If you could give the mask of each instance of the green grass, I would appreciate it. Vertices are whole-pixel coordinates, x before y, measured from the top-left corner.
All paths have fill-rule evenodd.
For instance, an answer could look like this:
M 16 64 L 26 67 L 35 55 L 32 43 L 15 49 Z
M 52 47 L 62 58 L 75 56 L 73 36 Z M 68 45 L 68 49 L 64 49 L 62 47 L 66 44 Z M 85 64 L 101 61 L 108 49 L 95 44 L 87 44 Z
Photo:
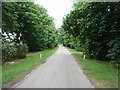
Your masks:
M 31 70 L 37 67 L 37 66 L 41 64 L 41 62 L 45 60 L 57 50 L 59 48 L 56 48 L 52 49 L 48 49 L 44 51 L 38 52 L 29 53 L 26 59 L 17 60 L 15 61 L 19 61 L 19 64 L 10 65 L 6 66 L 3 66 L 2 76 L 2 80 L 3 86 L 4 88 L 4 84 L 11 82 L 12 80 L 16 78 L 17 75 L 21 75 L 31 72 L 29 71 L 33 71 Z M 42 56 L 41 60 L 40 58 L 40 53 Z
M 0 65 L 0 90 L 1 90 L 2 86 L 2 65 Z
M 84 60 L 83 57 L 82 53 L 73 49 L 68 48 L 69 51 L 75 56 L 81 67 L 84 71 L 84 72 L 97 87 L 102 88 L 118 88 L 118 76 L 117 69 L 107 62 L 103 61 L 94 60 L 92 59 L 88 59 L 88 58 Z

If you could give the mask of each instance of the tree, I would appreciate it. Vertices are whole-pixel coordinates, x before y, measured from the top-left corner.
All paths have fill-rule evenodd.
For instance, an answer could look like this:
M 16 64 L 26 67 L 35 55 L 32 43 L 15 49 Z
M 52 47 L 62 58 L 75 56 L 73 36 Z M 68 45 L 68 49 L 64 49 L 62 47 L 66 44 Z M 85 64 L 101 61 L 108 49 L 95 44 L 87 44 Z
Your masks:
M 3 22 L 2 27 L 3 25 L 3 29 L 2 31 L 7 34 L 9 39 L 11 38 L 11 34 L 12 36 L 13 42 L 19 45 L 21 43 L 26 43 L 28 46 L 30 51 L 38 51 L 43 50 L 49 48 L 55 47 L 57 43 L 56 36 L 56 32 L 55 25 L 54 25 L 52 17 L 51 17 L 47 14 L 47 10 L 41 6 L 38 5 L 33 3 L 34 2 L 3 2 Z M 5 34 L 4 36 L 6 36 Z
M 120 33 L 119 28 L 120 28 L 119 23 L 120 25 L 119 19 L 120 21 L 119 14 L 120 16 L 119 9 L 120 11 L 120 6 L 118 2 L 114 2 L 110 3 L 109 2 L 105 2 L 97 3 L 99 2 L 84 3 L 76 2 L 73 7 L 73 11 L 69 12 L 71 13 L 67 15 L 66 16 L 63 21 L 63 26 L 62 26 L 65 32 L 71 34 L 80 41 L 79 46 L 81 46 L 83 48 L 82 50 L 85 54 L 91 58 L 95 58 L 99 60 L 114 60 L 119 61 L 120 56 L 119 58 L 118 54 L 120 54 L 119 48 L 120 48 L 119 44 L 120 40 L 119 37 L 120 35 L 117 35 Z

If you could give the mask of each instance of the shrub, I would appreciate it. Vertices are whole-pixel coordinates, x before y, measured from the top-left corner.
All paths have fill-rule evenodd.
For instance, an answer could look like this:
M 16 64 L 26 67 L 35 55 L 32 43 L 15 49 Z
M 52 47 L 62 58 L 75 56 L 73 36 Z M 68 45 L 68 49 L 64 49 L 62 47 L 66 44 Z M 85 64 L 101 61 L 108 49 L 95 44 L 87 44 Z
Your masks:
M 17 52 L 16 54 L 17 50 L 14 46 L 14 45 L 7 43 L 6 43 L 2 45 L 2 61 L 3 63 L 8 61 L 12 61 L 14 57 L 15 59 L 17 54 Z
M 16 45 L 12 43 L 6 43 L 2 44 L 2 63 L 10 61 L 12 61 L 18 58 L 21 59 L 26 57 L 28 47 L 27 49 L 27 46 L 24 44 Z
M 22 45 L 18 45 L 17 48 L 17 58 L 21 59 L 26 57 L 28 50 L 28 46 L 27 48 L 26 44 L 20 44 Z

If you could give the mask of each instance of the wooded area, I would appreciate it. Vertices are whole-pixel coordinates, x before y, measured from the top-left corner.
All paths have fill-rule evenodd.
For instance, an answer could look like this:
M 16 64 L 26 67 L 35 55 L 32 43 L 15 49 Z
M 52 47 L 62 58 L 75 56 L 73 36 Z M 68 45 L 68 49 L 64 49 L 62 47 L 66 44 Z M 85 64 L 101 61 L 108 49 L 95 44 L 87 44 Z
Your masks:
M 110 60 L 116 61 L 117 64 L 120 60 L 120 3 L 116 2 L 96 2 L 86 3 L 76 2 L 73 6 L 73 10 L 69 13 L 71 14 L 67 14 L 63 21 L 63 24 L 61 30 L 61 36 L 62 36 L 61 40 L 64 45 L 70 47 L 70 48 L 74 48 L 84 53 L 87 57 L 96 59 L 101 60 L 107 60 L 112 61 Z
M 101 88 L 108 87 L 114 88 L 119 87 L 118 82 L 119 78 L 118 76 L 119 72 L 118 68 L 120 63 L 120 2 L 80 2 L 74 1 L 73 8 L 63 19 L 63 24 L 59 29 L 55 28 L 55 23 L 53 18 L 49 14 L 48 16 L 47 10 L 43 7 L 33 2 L 2 2 L 2 28 L 1 32 L 2 40 L 2 48 L 0 48 L 2 52 L 2 62 L 3 66 L 2 71 L 2 79 L 3 87 L 6 87 L 16 83 L 15 79 L 17 79 L 23 75 L 27 74 L 37 67 L 43 66 L 39 64 L 47 63 L 43 70 L 43 72 L 34 76 L 34 81 L 30 80 L 32 84 L 36 82 L 36 85 L 39 86 L 41 82 L 39 78 L 44 79 L 45 81 L 44 85 L 52 86 L 52 85 L 56 87 L 56 82 L 61 82 L 58 86 L 63 84 L 65 87 L 65 83 L 62 83 L 65 79 L 66 85 L 71 88 L 72 79 L 75 83 L 73 85 L 77 85 L 81 87 L 85 84 L 83 81 L 85 81 L 82 76 L 86 76 L 84 74 L 80 75 L 78 74 L 84 71 L 87 76 L 97 85 L 97 88 Z M 54 85 L 47 82 L 54 79 L 55 81 L 53 81 Z M 61 44 L 64 46 L 56 47 Z M 79 68 L 78 63 L 82 66 Z M 50 57 L 52 54 L 52 59 L 47 57 Z M 46 76 L 42 78 L 40 75 Z M 78 79 L 82 80 L 78 83 Z M 49 72 L 51 73 L 51 78 L 50 76 Z M 56 77 L 52 76 L 56 74 Z M 75 59 L 77 62 L 74 63 Z M 48 76 L 50 79 L 47 80 Z M 71 58 L 74 56 L 76 58 Z M 114 64 L 109 64 L 112 62 Z M 28 81 L 28 86 L 30 85 Z M 36 71 L 39 72 L 40 70 Z
M 57 30 L 53 21 L 54 19 L 47 14 L 47 10 L 41 6 L 37 5 L 32 2 L 3 2 L 2 5 L 3 12 L 2 13 L 2 26 L 3 46 L 3 50 L 2 48 L 3 56 L 3 62 L 12 60 L 12 58 L 23 58 L 25 57 L 28 50 L 29 48 L 29 51 L 39 51 L 44 50 L 48 48 L 52 48 L 56 46 L 60 42 L 64 45 L 82 52 L 88 57 L 90 58 L 94 58 L 100 60 L 107 60 L 111 61 L 112 60 L 117 62 L 118 63 L 120 59 L 120 29 L 119 31 L 120 25 L 120 16 L 120 4 L 117 2 L 88 2 L 90 3 L 75 2 L 73 6 L 73 10 L 68 14 L 64 18 L 62 27 Z
M 39 51 L 44 50 L 48 48 L 52 48 L 56 46 L 58 42 L 57 39 L 57 31 L 55 27 L 53 20 L 54 19 L 47 14 L 47 10 L 41 6 L 38 5 L 33 3 L 34 2 L 3 2 L 2 5 L 2 26 L 3 48 L 2 46 L 3 60 L 3 62 L 10 61 L 12 61 L 13 58 L 24 58 L 26 55 L 27 51 Z

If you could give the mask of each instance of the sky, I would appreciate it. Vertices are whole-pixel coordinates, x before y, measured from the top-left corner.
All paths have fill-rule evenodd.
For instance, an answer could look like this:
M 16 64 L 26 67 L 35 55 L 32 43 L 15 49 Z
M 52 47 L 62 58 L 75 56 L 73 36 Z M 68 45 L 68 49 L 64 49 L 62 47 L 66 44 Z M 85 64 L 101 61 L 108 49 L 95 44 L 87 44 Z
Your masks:
M 47 9 L 47 13 L 54 18 L 55 26 L 56 28 L 60 28 L 62 24 L 62 20 L 64 16 L 68 14 L 70 11 L 71 9 L 72 11 L 72 1 L 70 0 L 35 0 L 35 4 L 36 3 L 42 6 Z

